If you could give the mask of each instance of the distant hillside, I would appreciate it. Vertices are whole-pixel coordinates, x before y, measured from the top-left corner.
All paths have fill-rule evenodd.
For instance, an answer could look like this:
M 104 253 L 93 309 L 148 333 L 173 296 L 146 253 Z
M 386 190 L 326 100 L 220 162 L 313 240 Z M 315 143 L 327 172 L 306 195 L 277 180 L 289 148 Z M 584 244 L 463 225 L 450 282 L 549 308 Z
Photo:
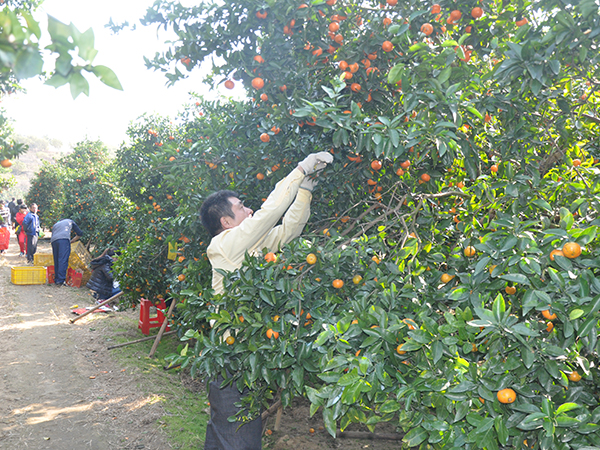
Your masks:
M 11 173 L 15 178 L 17 182 L 15 186 L 0 194 L 0 199 L 20 198 L 24 198 L 28 191 L 30 186 L 30 181 L 45 161 L 52 163 L 58 159 L 72 151 L 72 146 L 64 144 L 61 140 L 45 137 L 25 136 L 15 135 L 15 141 L 24 143 L 29 145 L 29 151 L 12 161 Z

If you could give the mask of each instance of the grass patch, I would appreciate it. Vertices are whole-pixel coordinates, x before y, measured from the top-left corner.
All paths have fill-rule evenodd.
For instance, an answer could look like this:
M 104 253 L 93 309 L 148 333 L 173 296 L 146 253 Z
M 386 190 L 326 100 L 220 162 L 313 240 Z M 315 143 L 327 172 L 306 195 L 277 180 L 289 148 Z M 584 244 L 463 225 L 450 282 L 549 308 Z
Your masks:
M 153 358 L 148 357 L 154 342 L 154 339 L 118 348 L 108 350 L 113 358 L 132 375 L 139 375 L 139 386 L 142 393 L 158 395 L 166 413 L 157 423 L 167 435 L 172 448 L 180 450 L 194 450 L 202 447 L 209 418 L 208 409 L 208 402 L 204 388 L 198 391 L 189 389 L 183 381 L 190 378 L 178 369 L 163 370 L 167 364 L 163 358 L 175 352 L 179 343 L 175 336 L 166 336 L 160 342 Z M 144 337 L 138 329 L 138 310 L 117 313 L 114 317 L 98 317 L 89 324 L 90 328 L 101 329 L 107 346 L 128 342 Z M 151 329 L 150 336 L 156 336 L 158 329 Z M 195 387 L 200 383 L 194 383 Z

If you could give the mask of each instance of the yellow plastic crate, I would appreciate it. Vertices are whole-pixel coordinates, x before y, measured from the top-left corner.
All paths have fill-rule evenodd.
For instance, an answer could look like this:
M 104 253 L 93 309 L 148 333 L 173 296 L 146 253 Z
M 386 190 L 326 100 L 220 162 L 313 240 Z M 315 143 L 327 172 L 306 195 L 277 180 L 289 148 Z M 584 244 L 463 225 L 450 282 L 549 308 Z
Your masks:
M 54 265 L 53 254 L 40 253 L 36 253 L 35 255 L 34 253 L 34 266 L 52 266 Z
M 19 266 L 17 267 L 11 267 L 11 282 L 17 285 L 21 285 L 46 284 L 46 268 L 38 266 Z
M 84 271 L 89 271 L 89 268 L 92 258 L 90 254 L 85 247 L 80 241 L 77 241 L 71 245 L 71 254 L 69 258 L 69 267 L 76 269 L 80 269 Z

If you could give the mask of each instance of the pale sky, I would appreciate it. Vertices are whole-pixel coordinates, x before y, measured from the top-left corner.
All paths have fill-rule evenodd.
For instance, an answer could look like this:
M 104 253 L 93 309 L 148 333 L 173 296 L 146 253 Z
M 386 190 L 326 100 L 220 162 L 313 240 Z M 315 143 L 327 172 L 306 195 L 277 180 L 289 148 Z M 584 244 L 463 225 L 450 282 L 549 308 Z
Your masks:
M 162 73 L 148 70 L 144 65 L 143 56 L 151 57 L 162 48 L 160 43 L 166 39 L 164 31 L 157 37 L 156 27 L 143 27 L 137 22 L 154 0 L 46 0 L 36 14 L 37 20 L 43 20 L 42 31 L 47 35 L 47 30 L 44 17 L 48 14 L 65 23 L 73 22 L 81 33 L 92 26 L 95 36 L 95 48 L 99 51 L 93 63 L 106 65 L 115 71 L 125 91 L 117 91 L 103 84 L 92 75 L 85 76 L 91 84 L 89 98 L 82 94 L 74 101 L 71 96 L 68 85 L 57 89 L 45 85 L 38 79 L 27 80 L 22 83 L 27 89 L 27 94 L 14 94 L 3 100 L 1 104 L 12 119 L 15 132 L 24 135 L 46 136 L 60 139 L 66 144 L 73 144 L 85 138 L 101 140 L 108 145 L 117 146 L 126 140 L 126 131 L 129 123 L 144 113 L 155 113 L 173 118 L 183 105 L 190 102 L 190 91 L 212 98 L 216 94 L 201 84 L 199 70 L 193 71 L 188 79 L 179 82 L 173 87 L 166 88 L 166 79 Z M 103 27 L 112 18 L 115 23 L 127 22 L 138 24 L 135 31 L 123 31 L 115 35 Z M 225 88 L 221 86 L 219 94 L 229 95 Z

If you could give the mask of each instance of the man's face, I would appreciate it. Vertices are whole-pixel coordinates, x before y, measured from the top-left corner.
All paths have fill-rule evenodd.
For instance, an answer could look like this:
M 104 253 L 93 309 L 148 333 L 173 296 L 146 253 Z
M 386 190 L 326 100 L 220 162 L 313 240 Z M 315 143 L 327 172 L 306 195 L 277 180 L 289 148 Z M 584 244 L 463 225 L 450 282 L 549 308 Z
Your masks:
M 253 210 L 249 208 L 244 206 L 243 202 L 238 198 L 233 197 L 229 197 L 229 201 L 231 205 L 231 209 L 235 218 L 227 217 L 227 228 L 233 228 L 239 225 L 247 218 L 252 216 Z
M 33 205 L 35 206 L 31 206 L 30 211 L 31 209 L 31 212 L 35 214 L 36 213 L 38 209 L 37 206 Z

